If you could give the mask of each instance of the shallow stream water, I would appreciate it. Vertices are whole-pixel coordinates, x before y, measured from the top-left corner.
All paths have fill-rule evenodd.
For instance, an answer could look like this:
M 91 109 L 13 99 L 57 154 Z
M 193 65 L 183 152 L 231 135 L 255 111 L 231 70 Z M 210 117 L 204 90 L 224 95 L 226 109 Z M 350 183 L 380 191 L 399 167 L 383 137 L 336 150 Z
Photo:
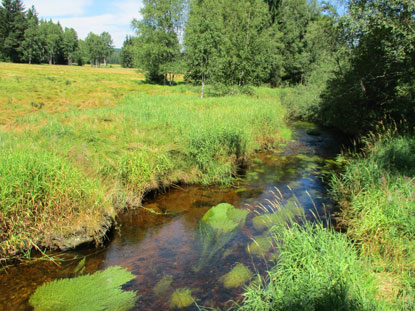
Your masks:
M 318 217 L 324 221 L 331 209 L 321 177 L 331 159 L 339 152 L 341 141 L 337 135 L 323 130 L 320 136 L 307 135 L 307 126 L 295 126 L 294 138 L 280 153 L 267 152 L 257 154 L 241 180 L 234 187 L 200 187 L 196 186 L 174 187 L 166 193 L 145 201 L 143 208 L 126 212 L 119 217 L 120 227 L 106 246 L 99 249 L 85 249 L 58 255 L 60 260 L 55 263 L 45 260 L 41 260 L 8 268 L 0 273 L 0 310 L 32 310 L 28 302 L 30 296 L 39 285 L 52 280 L 74 276 L 74 270 L 85 257 L 85 273 L 91 273 L 116 265 L 127 269 L 137 276 L 134 280 L 126 284 L 123 289 L 136 291 L 140 297 L 134 310 L 168 310 L 170 298 L 175 289 L 190 288 L 192 295 L 199 306 L 227 308 L 232 305 L 230 301 L 240 301 L 244 286 L 225 289 L 221 277 L 231 271 L 236 264 L 242 263 L 254 274 L 264 275 L 266 270 L 272 265 L 273 247 L 263 249 L 259 252 L 255 252 L 248 248 L 260 236 L 264 236 L 264 229 L 254 225 L 254 217 L 267 213 L 281 213 L 282 222 L 285 215 L 298 219 Z M 245 225 L 241 229 L 215 258 L 198 271 L 194 268 L 200 259 L 200 247 L 198 243 L 199 221 L 210 208 L 224 202 L 231 204 L 237 208 L 250 210 Z M 168 285 L 160 290 L 160 280 L 166 280 Z M 194 304 L 185 310 L 199 310 Z

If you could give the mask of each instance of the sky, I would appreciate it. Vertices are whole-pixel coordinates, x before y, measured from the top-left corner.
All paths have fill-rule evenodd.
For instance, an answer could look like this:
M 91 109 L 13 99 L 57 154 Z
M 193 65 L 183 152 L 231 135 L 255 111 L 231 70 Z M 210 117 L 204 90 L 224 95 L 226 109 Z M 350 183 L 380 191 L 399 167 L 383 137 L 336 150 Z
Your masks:
M 141 16 L 139 12 L 142 6 L 141 0 L 47 0 L 23 0 L 25 7 L 29 8 L 34 5 L 39 17 L 45 19 L 51 19 L 56 23 L 59 21 L 63 28 L 68 27 L 75 29 L 80 39 L 84 39 L 90 31 L 99 34 L 105 31 L 110 33 L 113 39 L 115 48 L 121 48 L 125 37 L 134 33 L 130 26 L 131 22 L 134 18 L 140 19 Z

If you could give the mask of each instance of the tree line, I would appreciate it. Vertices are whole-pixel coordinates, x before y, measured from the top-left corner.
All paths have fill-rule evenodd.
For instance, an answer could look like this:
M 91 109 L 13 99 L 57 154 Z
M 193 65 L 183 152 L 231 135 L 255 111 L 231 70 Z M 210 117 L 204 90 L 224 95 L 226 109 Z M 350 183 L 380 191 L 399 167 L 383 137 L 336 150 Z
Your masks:
M 76 31 L 72 28 L 62 28 L 61 24 L 45 20 L 39 18 L 34 6 L 26 10 L 21 0 L 3 0 L 0 9 L 0 61 L 36 63 L 63 64 L 71 65 L 75 61 L 79 66 L 87 63 L 98 66 L 102 63 L 106 65 L 108 58 L 112 56 L 113 52 L 113 40 L 108 32 L 104 32 L 99 35 L 90 32 L 85 40 L 79 40 Z
M 126 67 L 137 67 L 147 72 L 147 80 L 165 84 L 172 83 L 176 72 L 184 73 L 187 80 L 200 86 L 202 98 L 206 84 L 228 93 L 233 93 L 251 85 L 267 84 L 274 87 L 303 86 L 302 91 L 306 93 L 300 100 L 313 98 L 312 104 L 305 108 L 315 121 L 353 133 L 368 131 L 385 118 L 395 121 L 415 121 L 415 2 L 411 0 L 344 0 L 342 14 L 338 14 L 333 6 L 324 2 L 311 0 L 143 0 L 142 19 L 131 22 L 136 35 L 125 40 L 121 53 L 121 64 Z M 312 90 L 317 94 L 307 94 Z
M 306 83 L 313 69 L 323 60 L 330 49 L 324 38 L 331 30 L 335 21 L 331 14 L 334 10 L 328 5 L 319 5 L 315 0 L 242 0 L 238 1 L 220 0 L 143 0 L 142 20 L 133 20 L 132 25 L 137 35 L 126 39 L 121 54 L 121 64 L 126 67 L 139 67 L 147 71 L 147 78 L 152 81 L 167 83 L 174 72 L 184 72 L 189 80 L 200 85 L 202 96 L 205 84 L 214 84 L 234 91 L 248 85 L 258 85 L 262 83 L 269 83 L 273 86 L 302 83 Z

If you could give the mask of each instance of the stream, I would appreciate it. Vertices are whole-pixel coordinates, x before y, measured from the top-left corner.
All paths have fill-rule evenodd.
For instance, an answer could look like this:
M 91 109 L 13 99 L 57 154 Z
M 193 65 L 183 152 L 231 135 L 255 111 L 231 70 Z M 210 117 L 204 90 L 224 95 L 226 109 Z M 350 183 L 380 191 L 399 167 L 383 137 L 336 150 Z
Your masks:
M 259 216 L 265 214 L 280 214 L 276 222 L 284 224 L 289 218 L 299 221 L 305 219 L 326 221 L 332 209 L 321 176 L 327 171 L 331 160 L 339 153 L 343 140 L 329 131 L 321 130 L 321 135 L 308 135 L 310 125 L 294 125 L 293 138 L 280 152 L 263 152 L 257 154 L 241 179 L 233 187 L 176 186 L 167 192 L 145 200 L 143 208 L 128 211 L 118 217 L 119 229 L 104 247 L 97 249 L 81 249 L 66 253 L 48 254 L 52 256 L 57 255 L 56 263 L 48 260 L 39 260 L 10 267 L 0 273 L 0 310 L 34 310 L 27 301 L 39 285 L 56 279 L 72 277 L 80 263 L 84 264 L 82 273 L 92 273 L 116 265 L 127 269 L 137 277 L 124 285 L 122 289 L 136 291 L 139 296 L 134 309 L 142 311 L 176 309 L 171 304 L 171 295 L 177 289 L 188 288 L 199 306 L 212 307 L 225 309 L 231 306 L 233 301 L 241 301 L 244 285 L 230 288 L 224 285 L 223 276 L 230 272 L 237 264 L 243 264 L 255 275 L 265 275 L 275 259 L 274 245 L 259 242 L 266 234 L 266 227 L 257 223 Z M 228 203 L 239 209 L 249 210 L 245 224 L 216 256 L 214 260 L 195 269 L 200 260 L 199 223 L 204 214 L 212 207 L 222 203 Z M 199 310 L 195 303 L 184 310 Z

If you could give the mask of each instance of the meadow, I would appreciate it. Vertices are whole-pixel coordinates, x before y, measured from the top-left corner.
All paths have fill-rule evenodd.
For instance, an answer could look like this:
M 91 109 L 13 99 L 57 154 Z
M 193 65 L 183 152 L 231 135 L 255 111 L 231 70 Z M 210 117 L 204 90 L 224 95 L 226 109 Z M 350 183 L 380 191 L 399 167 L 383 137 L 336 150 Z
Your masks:
M 170 87 L 143 83 L 143 75 L 129 69 L 50 66 L 35 66 L 0 63 L 0 124 L 0 259 L 5 260 L 28 253 L 32 249 L 58 248 L 66 249 L 94 239 L 98 243 L 119 211 L 140 206 L 141 200 L 149 191 L 165 189 L 174 184 L 230 184 L 238 176 L 238 170 L 246 164 L 256 150 L 278 148 L 279 144 L 291 138 L 285 122 L 286 112 L 276 96 L 276 90 L 258 89 L 254 95 L 243 95 L 199 99 L 198 89 L 185 84 Z

